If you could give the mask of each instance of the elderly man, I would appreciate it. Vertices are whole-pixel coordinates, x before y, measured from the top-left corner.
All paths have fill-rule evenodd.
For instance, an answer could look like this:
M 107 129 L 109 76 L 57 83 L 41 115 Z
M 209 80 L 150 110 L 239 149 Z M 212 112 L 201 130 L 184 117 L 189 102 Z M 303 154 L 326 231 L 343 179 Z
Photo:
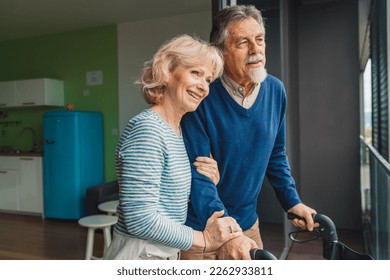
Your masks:
M 312 214 L 317 212 L 302 203 L 296 190 L 295 183 L 290 173 L 289 163 L 286 154 L 285 116 L 286 110 L 286 94 L 282 81 L 266 73 L 265 38 L 265 30 L 262 15 L 254 6 L 238 6 L 226 7 L 214 17 L 210 41 L 222 51 L 225 64 L 223 76 L 211 84 L 209 95 L 194 113 L 187 114 L 182 121 L 182 128 L 188 154 L 192 163 L 199 156 L 212 156 L 218 163 L 220 171 L 220 181 L 216 186 L 206 177 L 193 170 L 192 175 L 192 187 L 186 224 L 197 230 L 203 230 L 208 217 L 214 212 L 222 209 L 237 221 L 245 235 L 231 240 L 214 252 L 182 251 L 181 259 L 250 259 L 249 250 L 256 247 L 263 248 L 256 211 L 258 198 L 265 175 L 268 177 L 284 210 L 303 217 L 307 221 L 294 219 L 292 224 L 313 230 Z M 232 232 L 231 228 L 225 229 Z

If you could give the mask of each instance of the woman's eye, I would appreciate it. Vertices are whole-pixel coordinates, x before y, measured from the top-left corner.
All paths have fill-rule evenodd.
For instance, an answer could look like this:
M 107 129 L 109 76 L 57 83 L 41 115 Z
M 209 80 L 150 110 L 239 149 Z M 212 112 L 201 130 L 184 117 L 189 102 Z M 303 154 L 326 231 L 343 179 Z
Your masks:
M 196 70 L 192 70 L 191 73 L 197 76 L 201 75 L 200 74 L 200 72 Z

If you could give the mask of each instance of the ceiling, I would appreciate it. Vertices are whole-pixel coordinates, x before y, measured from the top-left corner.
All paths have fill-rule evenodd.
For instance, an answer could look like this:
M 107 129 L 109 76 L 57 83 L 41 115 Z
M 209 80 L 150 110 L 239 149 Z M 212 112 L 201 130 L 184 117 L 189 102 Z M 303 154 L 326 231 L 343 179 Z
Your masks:
M 0 0 L 0 41 L 11 40 L 21 38 L 71 31 L 80 29 L 111 25 L 121 23 L 183 14 L 211 10 L 211 0 L 195 0 L 191 1 L 185 0 L 32 0 Z
M 212 10 L 212 0 L 96 0 L 0 0 L 0 41 L 72 31 L 80 29 L 111 25 L 127 22 L 199 12 Z M 252 4 L 256 3 L 262 9 L 269 9 L 278 8 L 279 4 L 279 0 L 240 0 L 240 4 Z M 295 0 L 295 4 L 304 5 L 317 4 L 343 1 L 341 0 Z M 364 2 L 369 0 L 358 0 Z

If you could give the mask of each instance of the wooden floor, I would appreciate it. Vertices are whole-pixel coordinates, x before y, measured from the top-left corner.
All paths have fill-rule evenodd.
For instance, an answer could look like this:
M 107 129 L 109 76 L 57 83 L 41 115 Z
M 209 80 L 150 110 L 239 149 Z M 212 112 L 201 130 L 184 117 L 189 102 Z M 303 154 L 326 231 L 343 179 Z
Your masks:
M 42 219 L 41 217 L 15 214 L 0 213 L 0 259 L 5 260 L 84 260 L 87 229 L 78 225 L 77 221 L 69 221 L 50 219 Z M 304 260 L 313 260 L 322 259 L 322 244 L 321 240 L 317 240 L 306 243 L 294 243 L 287 259 Z M 278 257 L 283 248 L 282 226 L 273 224 L 265 224 L 261 226 L 263 239 L 266 249 Z M 338 230 L 339 240 L 360 253 L 364 251 L 363 238 L 361 232 Z M 98 232 L 95 236 L 95 242 L 94 255 L 99 257 L 102 253 L 103 243 L 102 233 Z
M 0 259 L 21 260 L 19 259 L 32 260 L 79 260 L 84 259 L 87 229 L 78 225 L 77 221 L 70 221 L 47 219 L 43 219 L 40 217 L 15 214 L 0 214 Z M 96 234 L 96 244 L 95 252 L 102 248 L 103 244 L 102 234 Z

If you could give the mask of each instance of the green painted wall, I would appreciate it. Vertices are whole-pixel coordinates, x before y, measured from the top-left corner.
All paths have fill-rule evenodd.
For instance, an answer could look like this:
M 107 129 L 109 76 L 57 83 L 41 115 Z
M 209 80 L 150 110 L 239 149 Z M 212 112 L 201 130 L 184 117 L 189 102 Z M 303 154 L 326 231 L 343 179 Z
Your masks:
M 105 180 L 107 181 L 115 179 L 114 161 L 114 151 L 119 135 L 112 135 L 112 129 L 118 129 L 118 79 L 117 30 L 116 26 L 103 27 L 31 38 L 0 42 L 0 81 L 39 78 L 47 77 L 64 80 L 65 104 L 73 102 L 75 110 L 86 111 L 95 111 L 102 112 L 104 116 L 104 130 Z M 5 111 L 8 116 L 0 119 L 0 145 L 9 145 L 16 149 L 29 150 L 32 142 L 32 135 L 27 131 L 21 132 L 24 127 L 32 127 L 36 132 L 38 141 L 42 141 L 42 114 L 49 109 L 13 109 Z M 96 86 L 86 86 L 86 71 L 103 70 L 103 84 Z M 6 126 L 1 124 L 5 121 L 21 121 L 20 125 Z M 83 91 L 89 89 L 89 96 L 84 96 Z

